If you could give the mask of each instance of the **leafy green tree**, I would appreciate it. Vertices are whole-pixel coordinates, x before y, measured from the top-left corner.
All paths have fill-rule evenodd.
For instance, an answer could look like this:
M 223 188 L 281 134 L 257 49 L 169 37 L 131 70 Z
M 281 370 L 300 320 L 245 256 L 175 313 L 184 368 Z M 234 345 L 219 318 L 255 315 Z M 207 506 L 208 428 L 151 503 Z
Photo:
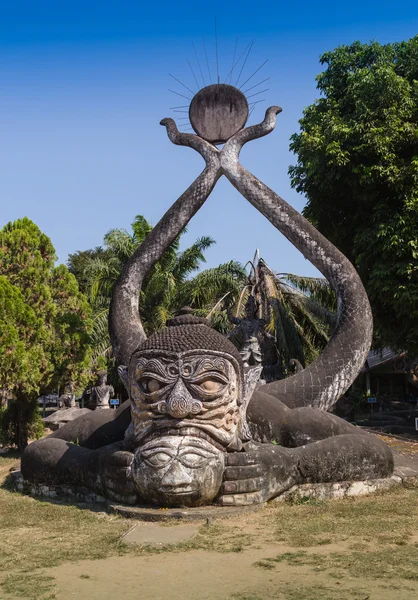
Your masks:
M 70 255 L 68 261 L 68 269 L 76 278 L 80 292 L 87 294 L 90 280 L 88 266 L 93 259 L 100 258 L 105 259 L 106 255 L 106 251 L 101 247 L 95 247 L 97 248 L 82 251 L 78 251 Z
M 30 219 L 24 218 L 8 224 L 0 231 L 0 313 L 2 317 L 0 328 L 0 387 L 13 395 L 15 399 L 10 409 L 15 418 L 9 419 L 15 442 L 22 449 L 27 443 L 29 423 L 36 408 L 35 400 L 39 393 L 51 391 L 59 384 L 73 383 L 80 390 L 88 379 L 88 368 L 90 360 L 89 335 L 90 325 L 90 308 L 86 299 L 80 292 L 75 278 L 64 265 L 54 267 L 55 251 L 49 239 Z
M 192 276 L 205 261 L 204 252 L 216 242 L 209 237 L 202 237 L 184 251 L 180 251 L 180 238 L 174 241 L 161 258 L 144 281 L 141 292 L 139 309 L 146 332 L 150 334 L 164 326 L 167 319 L 173 316 L 184 306 L 188 306 L 205 315 L 220 301 L 233 303 L 235 294 L 239 292 L 240 284 L 246 277 L 245 271 L 239 263 L 232 261 L 212 269 L 208 269 Z M 120 228 L 111 230 L 104 236 L 104 246 L 90 251 L 76 253 L 69 256 L 69 270 L 74 273 L 79 280 L 87 282 L 86 288 L 93 311 L 94 325 L 92 335 L 92 340 L 95 356 L 103 355 L 110 356 L 111 350 L 107 327 L 109 305 L 114 286 L 129 258 L 153 228 L 142 215 L 138 215 L 132 225 L 132 233 Z M 78 268 L 82 262 L 82 269 Z
M 343 46 L 322 55 L 320 61 L 327 68 L 316 78 L 322 97 L 306 109 L 300 122 L 301 132 L 292 136 L 291 149 L 297 154 L 297 164 L 289 169 L 293 186 L 308 197 L 304 215 L 353 262 L 358 270 L 370 298 L 375 322 L 375 345 L 386 345 L 418 355 L 418 192 L 418 35 L 406 42 L 381 45 L 376 42 Z
M 49 335 L 44 322 L 26 302 L 22 293 L 19 288 L 11 284 L 5 276 L 0 276 L 0 313 L 2 317 L 0 321 L 0 353 L 1 358 L 0 375 L 0 389 L 12 390 L 18 395 L 31 395 L 38 392 L 40 382 L 44 377 L 49 378 L 51 374 L 51 367 L 44 342 L 48 339 Z M 48 365 L 49 369 L 44 368 Z

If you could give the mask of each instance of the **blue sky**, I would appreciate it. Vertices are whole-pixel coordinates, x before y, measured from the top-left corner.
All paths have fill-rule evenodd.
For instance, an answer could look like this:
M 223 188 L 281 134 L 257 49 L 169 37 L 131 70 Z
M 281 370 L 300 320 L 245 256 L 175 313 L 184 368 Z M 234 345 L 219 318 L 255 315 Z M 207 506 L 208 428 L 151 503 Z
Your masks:
M 170 72 L 195 91 L 196 85 L 187 63 L 187 58 L 200 78 L 192 43 L 204 64 L 202 33 L 205 38 L 212 74 L 216 71 L 215 60 L 214 16 L 217 15 L 220 80 L 230 71 L 237 34 L 240 51 L 255 37 L 253 49 L 246 64 L 240 83 L 268 58 L 254 83 L 268 77 L 266 101 L 257 105 L 249 122 L 261 121 L 267 105 L 278 104 L 284 108 L 273 134 L 245 146 L 241 162 L 300 211 L 306 201 L 290 188 L 287 169 L 295 160 L 289 149 L 289 136 L 297 130 L 303 108 L 318 97 L 314 76 L 321 70 L 318 55 L 341 44 L 375 39 L 382 43 L 405 40 L 418 33 L 418 3 L 410 0 L 399 3 L 354 0 L 350 3 L 315 2 L 212 2 L 208 13 L 207 2 L 146 3 L 129 1 L 14 1 L 0 5 L 0 157 L 1 167 L 0 188 L 1 224 L 26 215 L 51 237 L 61 262 L 65 262 L 69 253 L 101 244 L 104 233 L 115 226 L 129 228 L 135 214 L 143 214 L 154 224 L 200 172 L 204 161 L 190 149 L 172 146 L 158 121 L 173 114 L 169 109 L 184 102 L 168 91 L 168 87 L 182 93 L 182 88 L 168 77 Z M 209 267 L 233 258 L 245 262 L 252 258 L 256 248 L 275 270 L 315 275 L 315 269 L 222 178 L 207 203 L 190 224 L 183 244 L 191 243 L 201 235 L 211 235 L 218 243 L 207 253 Z

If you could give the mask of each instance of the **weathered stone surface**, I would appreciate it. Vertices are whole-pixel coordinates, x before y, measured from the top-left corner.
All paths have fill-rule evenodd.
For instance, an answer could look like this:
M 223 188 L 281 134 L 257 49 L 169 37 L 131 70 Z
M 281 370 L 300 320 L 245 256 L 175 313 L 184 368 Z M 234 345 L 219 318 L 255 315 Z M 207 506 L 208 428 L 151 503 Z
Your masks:
M 20 471 L 16 471 L 11 474 L 16 491 L 36 497 L 46 498 L 63 501 L 84 503 L 93 504 L 97 503 L 102 504 L 108 501 L 102 496 L 93 492 L 89 489 L 81 486 L 59 485 L 48 485 L 32 483 L 24 479 Z
M 273 500 L 273 502 L 291 502 L 296 503 L 307 500 L 319 500 L 340 499 L 345 497 L 360 496 L 371 494 L 378 491 L 387 490 L 402 483 L 398 477 L 394 476 L 389 478 L 368 480 L 351 482 L 327 483 L 304 484 L 297 486 L 293 486 L 292 488 Z
M 233 86 L 226 84 L 214 84 L 201 89 L 193 98 L 189 110 L 189 114 L 190 122 L 197 135 L 211 143 L 216 144 L 224 143 L 231 137 L 243 128 L 248 118 L 248 103 L 244 94 L 239 90 Z
M 131 421 L 131 405 L 129 401 L 125 401 L 117 410 L 92 411 L 85 408 L 81 417 L 75 419 L 53 433 L 50 437 L 64 440 L 69 442 L 78 443 L 80 446 L 91 449 L 96 449 L 123 439 L 125 432 Z
M 221 486 L 224 468 L 224 453 L 208 441 L 200 438 L 188 436 L 162 436 L 148 442 L 141 446 L 135 454 L 131 469 L 133 479 L 139 495 L 146 502 L 160 506 L 181 507 L 206 505 L 211 504 L 218 493 Z
M 136 545 L 146 544 L 159 546 L 164 545 L 177 544 L 191 539 L 199 530 L 200 524 L 184 524 L 173 527 L 165 527 L 153 522 L 146 523 L 137 524 L 124 535 L 121 539 L 125 544 Z
M 63 425 L 78 418 L 91 412 L 86 408 L 80 408 L 74 407 L 72 408 L 64 408 L 56 411 L 47 416 L 43 419 L 44 425 L 53 431 L 59 429 Z
M 206 523 L 210 523 L 215 519 L 235 517 L 258 510 L 264 505 L 256 504 L 239 507 L 223 507 L 214 505 L 199 507 L 177 508 L 154 508 L 142 506 L 131 506 L 109 503 L 108 507 L 111 512 L 114 512 L 124 517 L 148 522 L 177 520 L 206 521 Z

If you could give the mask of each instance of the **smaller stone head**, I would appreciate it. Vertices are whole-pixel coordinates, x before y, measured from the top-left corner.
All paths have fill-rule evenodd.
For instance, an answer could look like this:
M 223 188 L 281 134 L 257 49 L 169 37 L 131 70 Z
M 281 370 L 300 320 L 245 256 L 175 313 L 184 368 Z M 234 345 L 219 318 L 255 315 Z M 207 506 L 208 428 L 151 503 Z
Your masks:
M 256 317 L 256 315 L 258 308 L 258 303 L 254 296 L 250 295 L 246 303 L 245 307 L 246 317 L 252 319 Z
M 136 451 L 131 468 L 131 476 L 140 496 L 147 502 L 161 506 L 199 506 L 211 503 L 218 493 L 222 482 L 224 467 L 224 452 L 216 448 L 209 441 L 192 436 L 172 435 L 166 435 L 147 442 Z
M 100 371 L 97 373 L 98 379 L 98 384 L 101 385 L 105 385 L 107 382 L 107 372 L 105 371 Z

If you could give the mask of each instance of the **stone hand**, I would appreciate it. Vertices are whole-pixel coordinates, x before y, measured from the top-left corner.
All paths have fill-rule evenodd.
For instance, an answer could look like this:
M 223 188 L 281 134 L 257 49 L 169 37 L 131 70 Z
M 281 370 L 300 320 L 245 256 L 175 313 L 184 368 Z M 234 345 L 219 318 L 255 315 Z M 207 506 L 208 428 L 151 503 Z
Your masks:
M 245 450 L 241 452 L 226 454 L 226 467 L 224 473 L 224 478 L 218 503 L 224 506 L 238 506 L 256 504 L 265 502 L 295 484 L 297 479 L 297 470 L 290 455 L 281 448 L 271 444 L 257 444 L 250 442 L 244 446 Z
M 130 477 L 130 467 L 134 454 L 121 449 L 121 444 L 115 444 L 106 448 L 106 451 L 101 453 L 99 461 L 100 484 L 102 489 L 106 496 L 118 502 L 132 505 L 138 503 L 138 496 L 131 478 Z

